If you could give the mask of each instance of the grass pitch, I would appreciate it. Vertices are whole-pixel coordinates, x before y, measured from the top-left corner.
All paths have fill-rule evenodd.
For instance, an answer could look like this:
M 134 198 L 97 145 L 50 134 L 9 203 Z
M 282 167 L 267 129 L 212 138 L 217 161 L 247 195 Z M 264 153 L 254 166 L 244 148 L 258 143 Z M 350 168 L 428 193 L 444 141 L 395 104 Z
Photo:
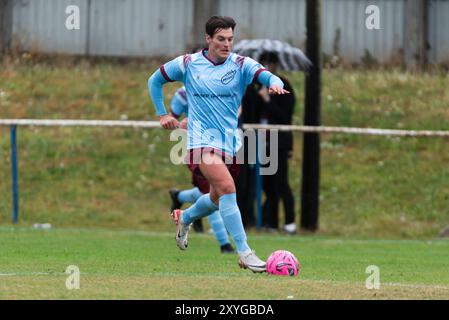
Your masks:
M 311 236 L 286 236 L 249 233 L 250 245 L 257 250 L 257 254 L 264 258 L 277 249 L 291 250 L 298 258 L 302 266 L 300 277 L 278 277 L 265 274 L 254 274 L 237 266 L 237 255 L 221 255 L 218 246 L 212 235 L 192 233 L 188 251 L 182 252 L 175 246 L 174 233 L 103 229 L 61 229 L 41 230 L 26 228 L 0 227 L 0 299 L 213 299 L 273 299 L 277 300 L 290 299 L 447 299 L 449 295 L 449 255 L 449 242 L 441 240 L 416 241 L 412 240 L 344 240 Z M 80 271 L 80 290 L 67 290 L 66 285 L 66 268 L 70 265 L 77 265 Z M 370 290 L 365 287 L 366 279 L 371 275 L 365 272 L 368 265 L 377 265 L 380 271 L 380 290 Z
M 18 227 L 11 227 L 11 175 L 9 128 L 0 128 L 0 299 L 291 299 L 392 299 L 447 299 L 449 295 L 449 242 L 433 239 L 449 220 L 449 152 L 449 140 L 443 139 L 321 135 L 320 231 L 314 236 L 286 236 L 249 233 L 250 244 L 263 259 L 276 249 L 291 250 L 299 259 L 303 267 L 299 278 L 285 278 L 253 273 L 237 268 L 237 256 L 222 256 L 212 236 L 193 234 L 188 252 L 179 251 L 174 242 L 174 227 L 166 216 L 170 204 L 167 190 L 172 187 L 190 188 L 190 176 L 185 167 L 172 165 L 168 159 L 170 148 L 169 133 L 160 129 L 154 130 L 83 128 L 50 128 L 29 127 L 18 130 L 19 181 L 21 214 Z M 107 119 L 156 120 L 147 91 L 147 78 L 160 63 L 128 65 L 89 62 L 52 64 L 18 58 L 4 60 L 0 66 L 0 118 Z M 449 130 L 449 76 L 446 72 L 410 73 L 399 70 L 350 70 L 336 69 L 323 72 L 322 125 L 411 129 Z M 290 181 L 296 204 L 300 203 L 302 136 L 296 133 L 293 157 L 290 164 Z M 287 74 L 295 90 L 297 101 L 293 123 L 303 124 L 304 78 L 301 73 Z M 67 290 L 65 269 L 70 265 L 77 265 L 81 271 L 80 290 Z M 365 289 L 366 268 L 371 265 L 380 267 L 380 290 Z M 57 227 L 48 231 L 29 229 L 33 224 L 48 222 Z M 166 85 L 165 96 L 167 105 L 180 83 Z

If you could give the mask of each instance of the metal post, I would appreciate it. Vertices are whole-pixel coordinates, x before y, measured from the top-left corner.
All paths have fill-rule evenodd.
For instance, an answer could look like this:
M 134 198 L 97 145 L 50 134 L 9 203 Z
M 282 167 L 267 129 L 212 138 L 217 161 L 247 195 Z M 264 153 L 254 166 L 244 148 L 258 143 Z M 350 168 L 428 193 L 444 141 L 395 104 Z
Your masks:
M 12 219 L 13 223 L 17 223 L 19 215 L 19 200 L 18 177 L 18 167 L 17 163 L 18 161 L 17 156 L 16 133 L 16 128 L 17 128 L 14 124 L 11 128 L 11 151 L 12 173 L 12 184 L 13 204 Z
M 7 0 L 0 0 L 0 54 L 7 52 L 11 46 L 12 22 L 12 13 L 13 1 Z
M 408 70 L 421 70 L 426 65 L 428 56 L 428 13 L 429 1 L 425 0 L 408 0 L 405 5 L 405 33 L 404 50 L 405 64 Z
M 90 44 L 91 40 L 91 15 L 95 14 L 92 11 L 91 0 L 87 0 L 87 10 L 86 15 L 87 19 L 86 24 L 86 37 L 85 50 L 85 54 L 86 56 L 90 56 L 91 50 Z
M 306 54 L 312 61 L 313 65 L 309 73 L 306 78 L 305 93 L 305 101 L 304 124 L 308 126 L 320 126 L 321 100 L 321 0 L 307 0 L 307 46 Z M 311 231 L 315 231 L 318 229 L 319 203 L 320 151 L 320 137 L 318 133 L 304 133 L 303 154 L 302 179 L 301 202 L 301 228 Z

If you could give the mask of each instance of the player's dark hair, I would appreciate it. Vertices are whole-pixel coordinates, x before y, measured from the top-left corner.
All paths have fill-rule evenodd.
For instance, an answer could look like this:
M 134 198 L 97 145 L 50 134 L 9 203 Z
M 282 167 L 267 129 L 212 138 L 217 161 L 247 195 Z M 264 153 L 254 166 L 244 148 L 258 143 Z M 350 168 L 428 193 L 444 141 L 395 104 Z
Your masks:
M 212 16 L 206 23 L 205 27 L 206 31 L 206 35 L 207 33 L 211 38 L 217 32 L 222 29 L 226 29 L 230 28 L 234 30 L 236 23 L 233 18 L 226 16 Z
M 265 51 L 259 56 L 258 60 L 261 64 L 272 63 L 278 64 L 279 62 L 279 58 L 277 53 L 275 52 L 269 51 Z

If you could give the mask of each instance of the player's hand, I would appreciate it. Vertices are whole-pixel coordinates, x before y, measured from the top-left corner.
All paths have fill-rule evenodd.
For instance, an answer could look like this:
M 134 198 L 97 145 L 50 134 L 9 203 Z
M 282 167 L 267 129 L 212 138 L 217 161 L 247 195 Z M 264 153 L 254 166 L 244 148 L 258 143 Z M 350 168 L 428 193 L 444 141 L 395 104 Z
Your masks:
M 160 123 L 162 127 L 166 129 L 171 130 L 175 129 L 179 127 L 179 121 L 174 118 L 173 116 L 169 115 L 164 115 L 160 117 Z
M 179 128 L 182 129 L 187 129 L 188 119 L 189 118 L 184 118 L 179 124 Z
M 269 94 L 280 94 L 278 95 L 285 94 L 289 94 L 290 92 L 278 86 L 273 86 L 269 88 Z

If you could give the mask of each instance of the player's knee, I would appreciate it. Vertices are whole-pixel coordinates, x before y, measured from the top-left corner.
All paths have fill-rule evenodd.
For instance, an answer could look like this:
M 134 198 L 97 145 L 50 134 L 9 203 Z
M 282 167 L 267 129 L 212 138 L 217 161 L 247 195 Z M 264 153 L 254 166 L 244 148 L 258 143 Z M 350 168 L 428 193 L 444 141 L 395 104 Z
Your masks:
M 236 191 L 235 185 L 231 182 L 225 182 L 227 183 L 223 183 L 220 187 L 220 196 L 225 194 L 229 194 L 237 192 Z
M 217 192 L 213 189 L 211 189 L 210 194 L 209 193 L 211 201 L 215 204 L 218 205 L 219 201 L 219 196 Z

